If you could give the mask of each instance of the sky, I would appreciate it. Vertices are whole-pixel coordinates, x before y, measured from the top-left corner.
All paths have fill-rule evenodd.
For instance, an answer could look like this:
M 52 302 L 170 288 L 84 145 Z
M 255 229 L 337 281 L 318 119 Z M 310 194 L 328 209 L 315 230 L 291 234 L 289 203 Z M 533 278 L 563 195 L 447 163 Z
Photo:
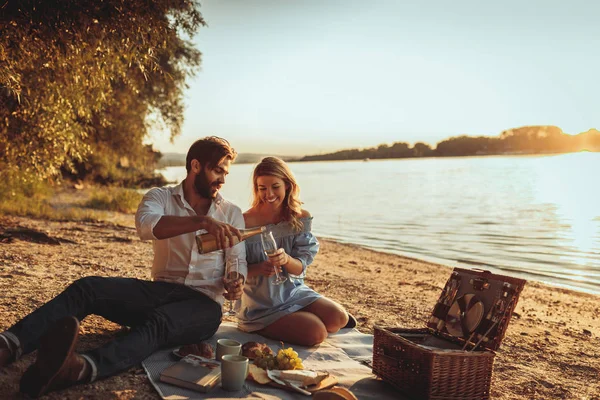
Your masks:
M 274 0 L 204 0 L 200 9 L 208 25 L 192 40 L 203 54 L 201 70 L 189 83 L 185 96 L 186 110 L 182 134 L 171 143 L 167 132 L 154 131 L 148 141 L 160 152 L 185 153 L 195 139 L 214 134 L 228 139 L 238 152 L 297 156 L 402 142 L 435 144 L 444 139 L 461 134 L 495 136 L 507 129 L 527 125 L 557 125 L 568 133 L 578 133 L 599 127 L 600 90 L 600 2 L 575 0 L 436 1 Z

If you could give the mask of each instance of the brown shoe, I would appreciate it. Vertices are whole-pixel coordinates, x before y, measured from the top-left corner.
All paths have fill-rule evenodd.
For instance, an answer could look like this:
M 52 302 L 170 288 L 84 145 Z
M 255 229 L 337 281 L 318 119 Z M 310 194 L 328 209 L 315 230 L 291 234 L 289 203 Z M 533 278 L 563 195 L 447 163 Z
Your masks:
M 66 317 L 56 322 L 41 339 L 36 361 L 24 374 L 20 382 L 20 391 L 32 397 L 38 397 L 50 391 L 65 388 L 78 383 L 78 377 L 86 362 L 83 358 L 74 352 L 79 328 L 79 321 L 74 317 Z
M 5 341 L 1 338 L 0 339 L 0 369 L 4 368 L 4 367 L 13 362 L 15 358 L 13 353 Z
M 16 345 L 11 342 L 13 341 L 9 339 L 4 334 L 0 336 L 0 369 L 1 369 L 15 361 L 16 357 Z

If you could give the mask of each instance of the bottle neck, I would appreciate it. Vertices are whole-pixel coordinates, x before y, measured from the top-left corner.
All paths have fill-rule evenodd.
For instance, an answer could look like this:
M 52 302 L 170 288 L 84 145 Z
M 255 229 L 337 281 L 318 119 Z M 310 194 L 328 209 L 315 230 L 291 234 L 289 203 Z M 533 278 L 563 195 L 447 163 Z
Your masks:
M 260 226 L 258 227 L 241 230 L 242 235 L 243 239 L 247 239 L 249 237 L 254 236 L 263 232 L 267 230 L 264 226 Z

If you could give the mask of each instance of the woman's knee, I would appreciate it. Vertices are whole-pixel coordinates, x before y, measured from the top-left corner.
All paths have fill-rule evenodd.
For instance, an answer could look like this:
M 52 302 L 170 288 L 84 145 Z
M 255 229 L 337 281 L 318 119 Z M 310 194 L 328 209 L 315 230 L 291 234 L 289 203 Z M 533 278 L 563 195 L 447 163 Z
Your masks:
M 328 331 L 324 328 L 319 328 L 321 327 L 314 329 L 309 332 L 307 332 L 306 339 L 306 344 L 307 346 L 311 346 L 319 344 L 323 342 L 327 339 L 328 335 Z
M 288 339 L 288 342 L 298 345 L 310 347 L 321 343 L 327 339 L 328 333 L 324 326 L 314 326 L 310 328 L 298 333 L 294 339 Z
M 347 313 L 343 307 L 339 304 L 327 298 L 323 303 L 321 308 L 318 311 L 317 315 L 323 323 L 328 333 L 334 333 L 338 331 L 347 324 L 349 317 Z
M 336 309 L 331 311 L 331 312 L 328 316 L 327 321 L 323 321 L 327 330 L 327 332 L 332 333 L 338 332 L 342 328 L 346 325 L 349 319 L 347 312 L 342 309 L 336 308 Z

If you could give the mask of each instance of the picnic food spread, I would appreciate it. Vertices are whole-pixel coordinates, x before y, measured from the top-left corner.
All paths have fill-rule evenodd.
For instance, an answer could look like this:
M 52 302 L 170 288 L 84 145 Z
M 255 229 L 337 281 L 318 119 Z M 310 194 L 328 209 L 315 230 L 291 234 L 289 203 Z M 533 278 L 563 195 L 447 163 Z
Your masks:
M 328 387 L 333 386 L 338 381 L 326 372 L 322 372 L 305 370 L 302 361 L 298 356 L 298 353 L 291 347 L 279 349 L 276 354 L 266 344 L 254 342 L 248 342 L 242 346 L 243 355 L 253 359 L 253 363 L 249 365 L 249 369 L 248 378 L 260 384 L 266 384 L 300 392 L 309 395 L 313 392 Z
M 209 359 L 214 359 L 214 351 L 211 345 L 205 342 L 202 342 L 198 344 L 191 344 L 182 346 L 178 351 L 180 356 L 183 357 L 187 355 L 191 354 Z
M 259 353 L 267 355 L 271 354 L 272 355 L 274 354 L 270 347 L 264 343 L 254 342 L 256 341 L 250 341 L 243 344 L 242 349 L 242 355 L 247 357 L 251 360 L 255 359 Z
M 289 370 L 300 370 L 304 368 L 302 361 L 298 356 L 298 353 L 290 347 L 285 349 L 279 349 L 276 356 L 264 350 L 262 351 L 256 350 L 255 355 L 254 364 L 264 369 Z

